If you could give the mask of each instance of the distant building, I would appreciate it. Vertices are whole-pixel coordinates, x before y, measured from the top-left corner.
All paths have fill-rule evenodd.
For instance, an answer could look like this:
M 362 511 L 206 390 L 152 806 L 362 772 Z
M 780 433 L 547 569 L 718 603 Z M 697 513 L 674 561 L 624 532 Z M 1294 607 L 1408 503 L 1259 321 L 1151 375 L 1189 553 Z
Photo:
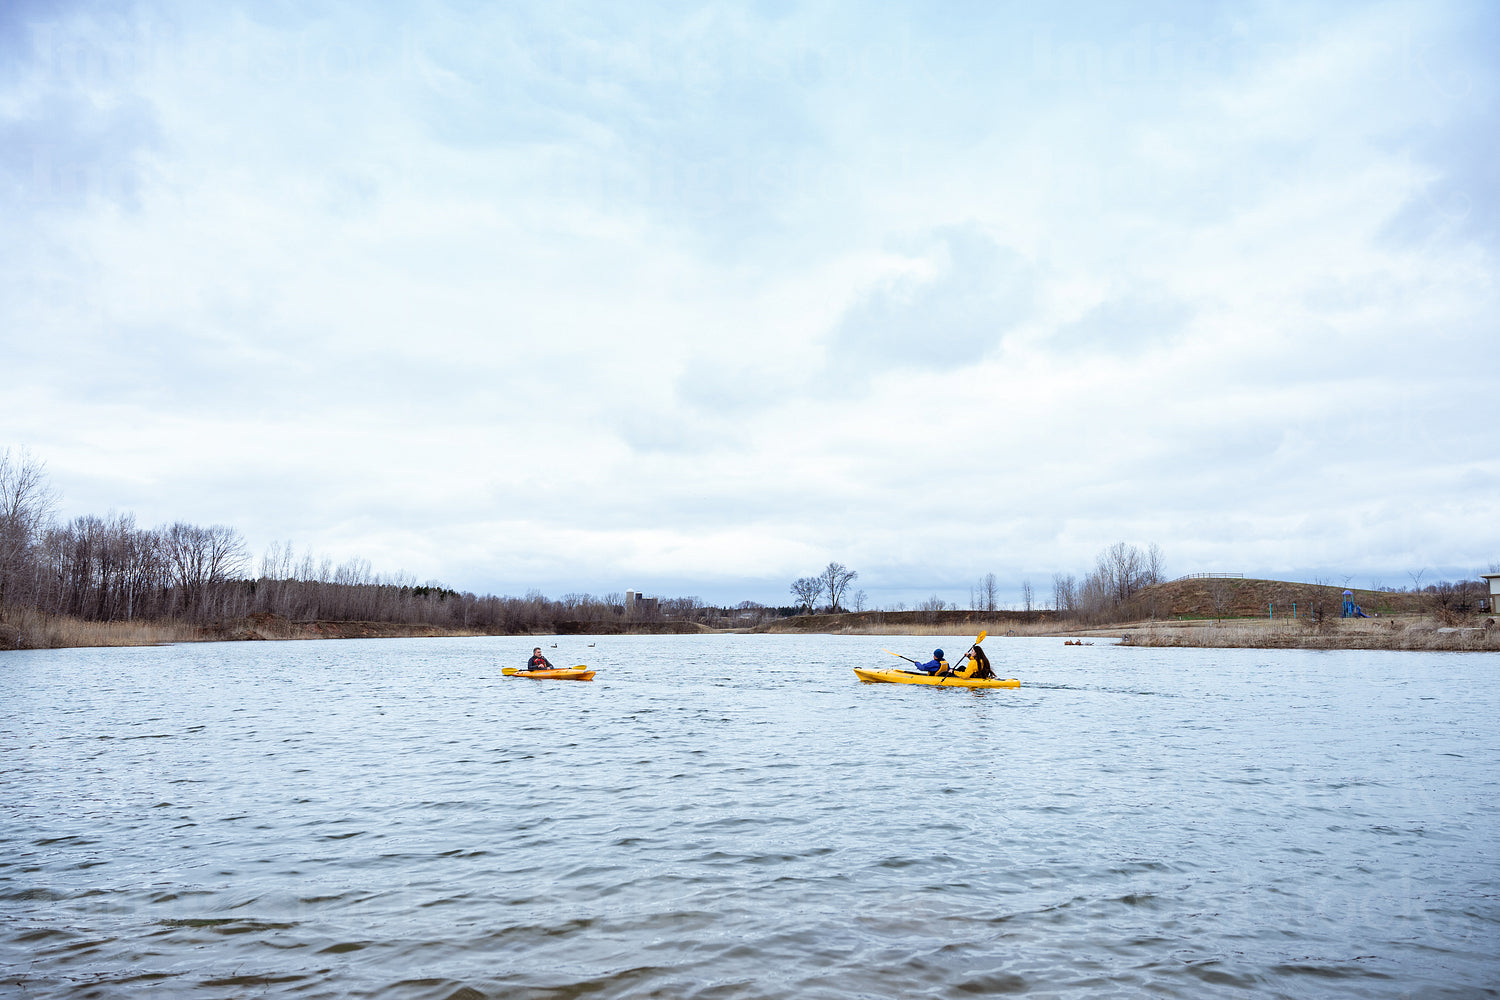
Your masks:
M 659 615 L 659 599 L 645 597 L 632 590 L 627 590 L 625 597 L 625 616 L 630 619 L 645 618 L 652 618 Z
M 1500 573 L 1489 573 L 1480 575 L 1487 582 L 1489 595 L 1487 599 L 1485 610 L 1493 614 L 1500 605 Z

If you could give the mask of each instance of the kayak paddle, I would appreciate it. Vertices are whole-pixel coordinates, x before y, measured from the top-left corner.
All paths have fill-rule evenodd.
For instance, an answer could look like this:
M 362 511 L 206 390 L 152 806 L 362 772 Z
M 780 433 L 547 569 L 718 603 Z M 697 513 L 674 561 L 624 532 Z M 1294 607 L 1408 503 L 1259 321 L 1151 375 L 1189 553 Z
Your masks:
M 919 662 L 911 658 L 895 652 L 883 648 L 883 651 L 891 655 L 896 656 L 914 664 Z

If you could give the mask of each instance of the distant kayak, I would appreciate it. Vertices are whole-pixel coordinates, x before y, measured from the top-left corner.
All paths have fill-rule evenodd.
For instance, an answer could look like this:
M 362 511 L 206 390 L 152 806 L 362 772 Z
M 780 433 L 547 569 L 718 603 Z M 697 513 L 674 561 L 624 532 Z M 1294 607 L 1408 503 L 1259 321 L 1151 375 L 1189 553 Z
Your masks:
M 595 675 L 595 671 L 581 665 L 573 668 L 559 668 L 539 670 L 514 670 L 506 669 L 501 672 L 506 676 L 521 677 L 535 679 L 548 679 L 590 681 Z
M 869 669 L 853 668 L 860 681 L 972 688 L 1017 688 L 1021 685 L 1017 678 L 1001 679 L 997 678 L 987 679 L 962 678 L 953 676 L 935 676 L 924 673 L 899 669 Z

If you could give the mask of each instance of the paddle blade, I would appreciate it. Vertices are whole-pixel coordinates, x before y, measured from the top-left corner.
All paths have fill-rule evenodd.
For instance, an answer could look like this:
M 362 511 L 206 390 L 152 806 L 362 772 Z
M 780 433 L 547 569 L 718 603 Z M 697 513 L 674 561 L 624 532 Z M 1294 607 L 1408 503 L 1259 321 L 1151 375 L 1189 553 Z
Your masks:
M 982 630 L 979 634 L 974 643 L 975 646 L 983 642 L 987 636 L 987 630 Z
M 504 667 L 502 670 L 502 675 L 509 676 L 515 675 L 518 671 L 518 668 L 510 667 Z

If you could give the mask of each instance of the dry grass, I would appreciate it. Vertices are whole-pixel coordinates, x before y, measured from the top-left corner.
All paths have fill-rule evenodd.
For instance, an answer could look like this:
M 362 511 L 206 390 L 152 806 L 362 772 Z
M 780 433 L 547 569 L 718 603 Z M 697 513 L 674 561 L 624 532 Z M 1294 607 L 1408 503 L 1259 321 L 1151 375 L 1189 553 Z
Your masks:
M 1414 615 L 1376 619 L 1329 620 L 1323 630 L 1300 620 L 1237 619 L 1180 621 L 1140 621 L 1097 626 L 1083 626 L 1053 621 L 1020 622 L 1013 620 L 932 623 L 852 621 L 835 628 L 832 622 L 819 622 L 818 634 L 943 636 L 970 635 L 986 630 L 991 638 L 1009 636 L 1118 637 L 1124 645 L 1152 647 L 1367 649 L 1500 652 L 1500 626 L 1485 627 L 1486 619 L 1468 619 L 1456 626 Z M 172 622 L 93 622 L 13 610 L 0 615 L 0 649 L 146 645 L 224 639 L 336 638 L 478 634 L 430 627 L 354 622 L 291 623 L 259 620 L 256 615 L 228 627 L 208 629 Z
M 1103 633 L 1118 635 L 1124 645 L 1160 647 L 1355 649 L 1458 651 L 1500 651 L 1500 628 L 1484 627 L 1482 622 L 1455 627 L 1414 617 L 1402 619 L 1334 620 L 1330 628 L 1309 628 L 1301 622 L 1270 621 L 1180 622 L 1155 622 L 1133 623 Z
M 1059 635 L 1058 626 L 1055 622 L 1022 623 L 1014 621 L 979 621 L 963 623 L 880 622 L 854 621 L 812 629 L 800 628 L 775 622 L 749 630 L 736 630 L 762 633 L 801 634 L 931 636 L 974 635 L 984 630 L 991 637 L 1010 635 Z
M 441 628 L 436 626 L 354 621 L 326 622 L 290 622 L 278 616 L 259 613 L 224 623 L 204 627 L 170 621 L 92 622 L 69 617 L 44 615 L 31 610 L 9 610 L 0 616 L 0 650 L 104 646 L 132 646 L 190 642 L 263 640 L 268 639 L 313 639 L 466 636 L 490 634 L 482 631 Z
M 0 649 L 32 649 L 72 647 L 153 645 L 197 640 L 200 636 L 197 628 L 186 624 L 145 622 L 92 622 L 66 617 L 45 615 L 29 610 L 7 612 L 0 620 Z

